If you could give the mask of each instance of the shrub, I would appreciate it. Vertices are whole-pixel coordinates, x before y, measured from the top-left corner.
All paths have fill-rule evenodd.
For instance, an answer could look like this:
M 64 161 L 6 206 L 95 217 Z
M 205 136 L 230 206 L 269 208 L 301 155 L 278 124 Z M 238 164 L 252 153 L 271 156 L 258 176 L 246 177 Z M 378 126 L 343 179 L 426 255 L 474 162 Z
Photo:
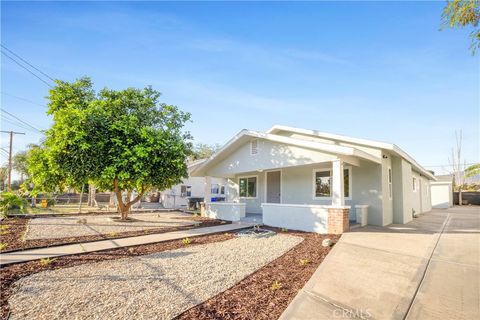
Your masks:
M 8 247 L 8 244 L 6 243 L 0 243 L 0 250 L 2 250 Z
M 0 235 L 6 235 L 10 233 L 8 230 L 0 230 Z
M 40 265 L 45 266 L 52 264 L 56 259 L 54 258 L 44 258 L 39 261 Z
M 188 238 L 184 238 L 182 241 L 182 242 L 184 245 L 188 245 L 191 244 L 192 241 Z
M 310 263 L 310 260 L 306 259 L 300 259 L 300 264 L 302 265 L 306 265 Z
M 0 206 L 0 213 L 3 215 L 7 214 L 9 210 L 14 209 L 19 209 L 22 213 L 27 206 L 27 202 L 25 199 L 10 192 L 5 192 L 1 195 Z
M 277 281 L 276 281 L 272 284 L 271 289 L 272 291 L 276 291 L 282 287 L 281 283 L 280 283 Z
M 288 232 L 288 229 L 286 228 L 282 228 L 281 231 L 284 232 Z

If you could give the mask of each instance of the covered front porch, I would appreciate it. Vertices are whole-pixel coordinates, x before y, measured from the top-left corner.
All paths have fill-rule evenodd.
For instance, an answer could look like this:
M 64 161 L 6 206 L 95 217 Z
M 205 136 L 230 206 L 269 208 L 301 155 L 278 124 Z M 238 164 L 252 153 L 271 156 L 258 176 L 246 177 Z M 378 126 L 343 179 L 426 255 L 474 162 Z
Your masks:
M 355 220 L 355 206 L 369 204 L 364 193 L 356 192 L 361 184 L 370 189 L 377 189 L 378 185 L 370 186 L 367 177 L 377 175 L 381 170 L 381 160 L 371 155 L 353 148 L 342 146 L 308 142 L 299 142 L 303 145 L 288 145 L 283 137 L 278 141 L 271 141 L 279 138 L 268 137 L 264 140 L 256 139 L 239 145 L 236 150 L 221 150 L 219 154 L 225 157 L 215 156 L 193 174 L 205 176 L 205 201 L 203 214 L 210 217 L 234 221 L 245 219 L 252 219 L 252 214 L 256 215 L 254 219 L 262 220 L 264 224 L 277 227 L 320 233 L 342 233 L 349 229 L 349 219 Z M 226 197 L 224 202 L 212 202 L 211 183 L 213 177 L 227 178 Z

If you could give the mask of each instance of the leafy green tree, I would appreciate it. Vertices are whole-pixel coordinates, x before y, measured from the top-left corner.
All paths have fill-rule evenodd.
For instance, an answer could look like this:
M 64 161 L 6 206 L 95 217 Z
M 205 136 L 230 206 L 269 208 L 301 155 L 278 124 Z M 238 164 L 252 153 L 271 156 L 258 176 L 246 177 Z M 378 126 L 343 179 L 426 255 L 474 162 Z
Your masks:
M 452 28 L 461 27 L 471 26 L 474 30 L 469 34 L 472 40 L 471 47 L 470 46 L 473 55 L 480 46 L 480 30 L 478 27 L 480 19 L 480 1 L 476 0 L 455 0 L 451 1 L 448 1 L 447 6 L 444 8 L 442 16 L 443 24 Z
M 180 182 L 188 175 L 186 161 L 191 153 L 191 135 L 183 130 L 185 123 L 190 120 L 190 114 L 181 111 L 175 106 L 159 103 L 160 93 L 149 87 L 142 89 L 130 88 L 123 90 L 114 90 L 104 89 L 95 94 L 90 78 L 82 78 L 73 83 L 56 81 L 56 85 L 50 92 L 48 113 L 53 116 L 53 125 L 46 133 L 46 137 L 43 147 L 35 151 L 36 160 L 30 160 L 34 180 L 50 189 L 56 184 L 61 183 L 71 186 L 80 186 L 91 183 L 101 189 L 115 191 L 121 220 L 126 220 L 132 205 L 140 200 L 146 192 L 153 188 L 164 190 Z M 133 200 L 130 196 L 135 190 L 138 194 Z M 124 190 L 126 198 L 121 197 Z M 49 174 L 42 174 L 43 169 Z
M 191 160 L 196 160 L 209 158 L 211 156 L 222 147 L 218 144 L 216 144 L 212 145 L 199 143 L 194 146 L 191 158 Z
M 28 177 L 28 172 L 27 155 L 27 151 L 19 151 L 14 155 L 12 159 L 13 163 L 12 167 L 21 177 L 20 181 L 23 182 L 24 178 Z
M 465 176 L 468 177 L 472 177 L 478 175 L 480 175 L 480 164 L 475 164 L 470 166 L 465 169 Z

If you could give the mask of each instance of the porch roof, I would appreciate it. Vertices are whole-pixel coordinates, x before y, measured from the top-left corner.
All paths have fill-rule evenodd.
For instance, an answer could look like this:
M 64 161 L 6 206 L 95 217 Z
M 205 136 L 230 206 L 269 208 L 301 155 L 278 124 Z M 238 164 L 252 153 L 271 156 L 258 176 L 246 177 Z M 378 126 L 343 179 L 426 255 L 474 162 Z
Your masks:
M 381 158 L 372 155 L 356 148 L 348 146 L 343 146 L 292 138 L 269 133 L 260 132 L 244 129 L 236 135 L 217 152 L 205 161 L 196 166 L 192 169 L 191 176 L 204 176 L 208 170 L 216 165 L 238 148 L 253 138 L 257 138 L 283 144 L 290 145 L 307 149 L 336 155 L 351 159 L 361 159 L 377 163 L 381 163 Z

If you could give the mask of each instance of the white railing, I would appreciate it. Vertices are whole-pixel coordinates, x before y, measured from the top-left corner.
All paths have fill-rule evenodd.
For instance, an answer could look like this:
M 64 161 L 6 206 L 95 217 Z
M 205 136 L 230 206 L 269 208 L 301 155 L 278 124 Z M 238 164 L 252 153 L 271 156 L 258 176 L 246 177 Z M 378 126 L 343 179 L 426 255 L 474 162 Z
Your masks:
M 211 218 L 224 220 L 231 221 L 239 221 L 246 216 L 246 203 L 220 202 L 209 202 L 205 204 L 205 215 Z
M 292 204 L 280 204 L 262 203 L 263 223 L 266 225 L 277 227 L 310 232 L 323 233 L 328 233 L 328 226 L 329 208 L 341 208 L 327 205 L 314 205 Z

